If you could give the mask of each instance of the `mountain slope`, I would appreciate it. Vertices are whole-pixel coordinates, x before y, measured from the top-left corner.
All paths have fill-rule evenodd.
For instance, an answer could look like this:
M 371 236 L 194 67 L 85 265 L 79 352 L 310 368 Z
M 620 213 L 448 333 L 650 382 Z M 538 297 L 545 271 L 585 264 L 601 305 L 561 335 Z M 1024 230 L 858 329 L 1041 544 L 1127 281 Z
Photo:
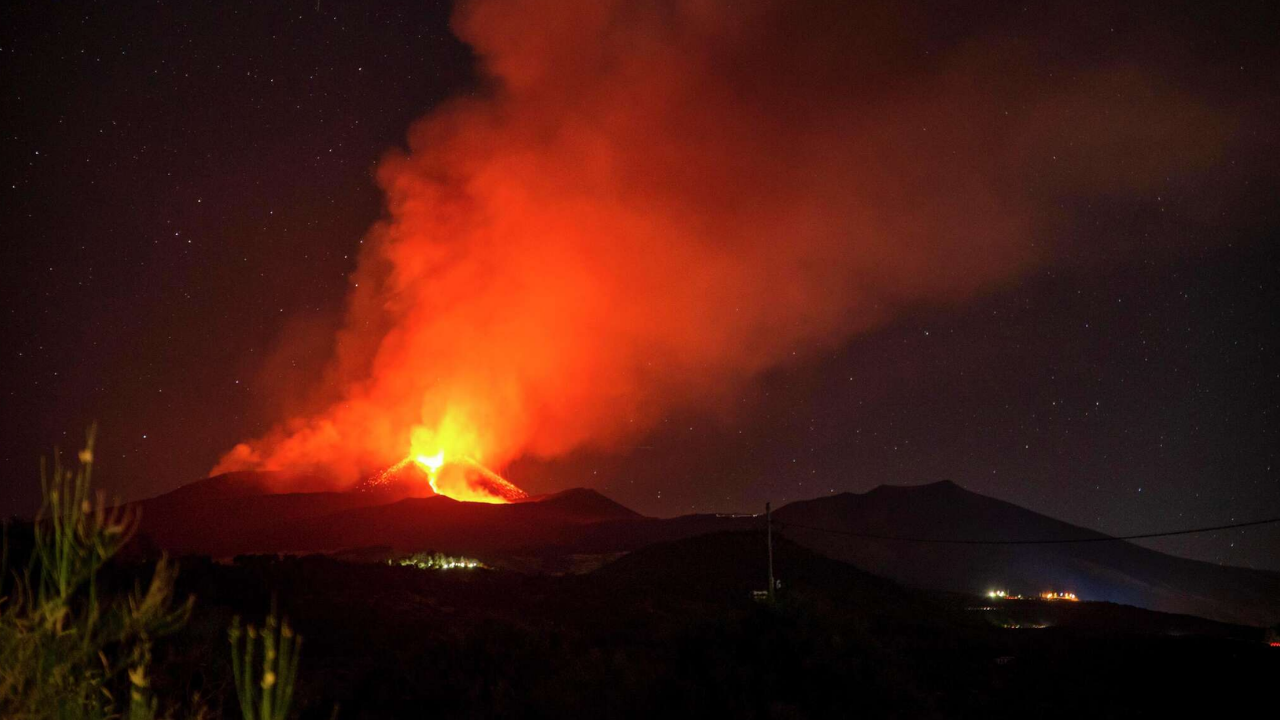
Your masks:
M 596 571 L 597 575 L 628 580 L 659 592 L 667 592 L 710 601 L 747 601 L 752 591 L 767 589 L 766 543 L 764 533 L 756 530 L 717 532 L 647 546 L 628 554 Z M 814 591 L 847 604 L 873 608 L 882 614 L 914 609 L 922 600 L 920 593 L 838 561 L 825 557 L 783 538 L 776 538 L 773 551 L 776 566 L 786 570 L 784 589 L 786 593 Z
M 271 489 L 281 487 L 282 479 L 272 472 L 234 472 L 203 479 L 183 486 L 169 493 L 131 504 L 141 515 L 140 533 L 146 541 L 175 554 L 205 554 L 220 556 L 248 552 L 261 552 L 266 539 L 280 530 L 304 519 L 332 514 L 347 509 L 390 503 L 404 497 L 412 489 L 398 486 L 367 492 L 310 492 L 276 493 Z M 305 486 L 306 479 L 294 479 L 288 485 Z
M 883 486 L 864 494 L 847 494 L 789 504 L 774 513 L 785 534 L 796 542 L 862 568 L 914 586 L 974 593 L 997 589 L 1033 594 L 1048 590 L 1067 590 L 1088 598 L 1250 624 L 1269 624 L 1280 620 L 1280 574 L 1217 565 L 1174 557 L 1121 541 L 1029 545 L 967 545 L 870 539 L 808 529 L 819 528 L 869 535 L 927 539 L 1021 540 L 1104 538 L 1102 534 L 1071 525 L 1000 500 L 970 492 L 948 481 L 912 487 Z
M 641 517 L 591 490 L 572 490 L 536 501 L 507 504 L 492 504 L 459 502 L 445 497 L 407 498 L 391 504 L 351 508 L 330 514 L 312 516 L 283 527 L 264 540 L 263 549 L 270 551 L 324 551 L 373 546 L 388 546 L 399 551 L 430 549 L 461 554 L 530 551 L 571 544 L 582 532 L 583 527 L 618 519 L 627 520 Z
M 590 489 L 573 489 L 506 506 L 458 502 L 442 496 L 413 497 L 422 488 L 391 486 L 362 491 L 271 494 L 269 489 L 277 479 L 266 473 L 242 472 L 207 478 L 158 497 L 135 504 L 142 516 L 141 533 L 148 543 L 177 554 L 227 556 L 244 553 L 319 552 L 383 545 L 403 552 L 433 548 L 461 553 L 510 551 L 563 546 L 575 542 L 584 526 L 649 520 Z

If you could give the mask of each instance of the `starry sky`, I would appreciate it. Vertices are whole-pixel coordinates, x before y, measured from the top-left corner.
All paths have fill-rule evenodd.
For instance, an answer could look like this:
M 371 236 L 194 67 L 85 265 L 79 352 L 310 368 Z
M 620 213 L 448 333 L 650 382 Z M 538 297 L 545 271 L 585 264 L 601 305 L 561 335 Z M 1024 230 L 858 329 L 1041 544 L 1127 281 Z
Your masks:
M 364 233 L 384 210 L 373 169 L 415 120 L 447 99 L 477 92 L 479 71 L 470 49 L 449 31 L 449 3 L 378 2 L 223 5 L 64 3 L 8 4 L 0 13 L 0 153 L 4 163 L 0 281 L 4 363 L 0 381 L 0 513 L 28 513 L 38 494 L 37 459 L 54 445 L 74 450 L 87 423 L 100 421 L 99 474 L 105 487 L 124 498 L 150 497 L 202 476 L 236 442 L 262 433 L 275 420 L 280 389 L 324 366 L 330 348 L 312 341 L 336 329 Z M 755 509 L 758 504 L 944 479 L 1092 529 L 1123 535 L 1280 516 L 1279 367 L 1274 339 L 1280 221 L 1273 204 L 1276 175 L 1250 174 L 1229 222 L 1190 227 L 1162 216 L 1198 199 L 1175 193 L 1135 205 L 1105 198 L 1074 198 L 1057 259 L 960 303 L 923 305 L 820 355 L 777 367 L 741 390 L 730 412 L 674 412 L 627 452 L 579 451 L 553 461 L 517 460 L 507 475 L 532 493 L 588 485 L 640 511 L 655 515 Z M 1201 40 L 1187 63 L 1214 70 L 1215 91 L 1245 97 L 1263 120 L 1251 131 L 1265 135 L 1280 100 L 1269 33 L 1278 17 L 1266 4 L 1241 4 L 1226 15 L 1160 3 L 1125 17 L 1140 26 L 1148 12 Z M 1280 570 L 1280 527 L 1151 540 L 1150 547 L 1204 560 Z M 271 365 L 284 343 L 296 368 Z

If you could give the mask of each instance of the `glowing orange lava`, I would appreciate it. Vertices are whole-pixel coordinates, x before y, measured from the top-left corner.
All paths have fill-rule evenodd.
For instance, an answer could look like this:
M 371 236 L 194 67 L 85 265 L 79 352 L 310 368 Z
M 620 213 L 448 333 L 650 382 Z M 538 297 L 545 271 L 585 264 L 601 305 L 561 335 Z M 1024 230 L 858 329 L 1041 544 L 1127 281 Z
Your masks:
M 411 456 L 427 475 L 432 490 L 437 494 L 461 501 L 503 504 L 526 498 L 526 493 L 497 473 L 485 467 L 472 458 L 464 457 L 453 460 L 446 460 L 444 451 L 440 450 L 432 455 L 418 454 Z
M 458 501 L 502 504 L 519 501 L 528 497 L 527 493 L 476 459 L 482 447 L 474 433 L 460 430 L 466 425 L 457 421 L 457 416 L 452 414 L 437 430 L 431 431 L 422 426 L 415 426 L 411 434 L 410 453 L 365 481 L 359 488 L 364 491 L 383 489 L 405 482 L 421 482 L 421 476 L 416 472 L 405 473 L 415 467 L 426 479 L 433 494 L 445 496 Z
M 415 428 L 412 434 L 412 448 L 408 457 L 396 465 L 403 465 L 412 460 L 426 473 L 430 486 L 435 493 L 460 501 L 502 504 L 526 498 L 526 493 L 497 473 L 484 466 L 476 458 L 481 446 L 475 433 L 462 430 L 463 426 L 452 415 L 435 432 L 422 427 Z

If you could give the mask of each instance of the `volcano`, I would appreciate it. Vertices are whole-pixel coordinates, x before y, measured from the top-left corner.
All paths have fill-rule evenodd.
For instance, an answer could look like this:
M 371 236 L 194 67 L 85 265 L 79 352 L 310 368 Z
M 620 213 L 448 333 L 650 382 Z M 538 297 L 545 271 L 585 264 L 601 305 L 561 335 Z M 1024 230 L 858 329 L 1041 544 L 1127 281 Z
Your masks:
M 775 511 L 775 532 L 800 546 L 908 586 L 978 595 L 996 587 L 1030 595 L 1053 589 L 1070 591 L 1086 598 L 1251 625 L 1280 623 L 1280 574 L 1188 560 L 1120 541 L 1026 545 L 962 545 L 870 539 L 855 534 L 922 539 L 1091 540 L 1106 536 L 946 482 L 914 486 L 882 486 L 863 494 L 849 493 L 791 503 Z M 727 531 L 763 531 L 763 516 L 698 514 L 664 519 L 643 516 L 591 489 L 578 488 L 503 504 L 458 501 L 441 495 L 423 496 L 421 483 L 388 483 L 355 491 L 273 494 L 266 489 L 279 486 L 279 479 L 247 471 L 206 478 L 136 505 L 142 510 L 141 543 L 174 553 L 220 556 L 267 553 L 341 553 L 373 549 L 392 554 L 430 550 L 482 558 L 500 566 L 547 571 L 573 569 L 573 563 L 548 560 L 587 557 L 610 558 L 660 543 Z M 778 575 L 785 580 L 788 568 L 781 566 Z

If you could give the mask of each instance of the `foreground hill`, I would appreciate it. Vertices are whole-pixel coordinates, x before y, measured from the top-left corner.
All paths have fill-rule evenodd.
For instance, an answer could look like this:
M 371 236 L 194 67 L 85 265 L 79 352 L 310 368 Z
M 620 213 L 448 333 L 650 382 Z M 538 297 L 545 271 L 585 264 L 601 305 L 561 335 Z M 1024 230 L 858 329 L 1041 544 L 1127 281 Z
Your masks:
M 876 539 L 861 536 L 948 540 L 1097 540 L 1103 535 L 944 482 L 912 487 L 884 486 L 863 494 L 846 494 L 792 503 L 774 512 L 779 534 L 806 548 L 908 586 L 972 594 L 996 588 L 1023 594 L 1066 589 L 1084 598 L 1254 625 L 1280 623 L 1280 574 L 1215 565 L 1174 557 L 1120 541 L 1025 545 L 950 544 Z M 491 563 L 525 570 L 561 572 L 589 569 L 610 558 L 657 544 L 724 531 L 759 530 L 763 517 L 695 515 L 666 519 L 644 517 L 592 490 L 576 489 L 508 505 L 461 503 L 442 497 L 411 497 L 415 488 L 393 487 L 361 492 L 267 494 L 268 483 L 251 472 L 206 479 L 141 504 L 146 542 L 178 554 L 331 553 L 378 547 L 390 554 L 430 550 L 479 557 Z M 794 569 L 779 561 L 777 574 L 785 583 L 794 579 Z
M 1280 664 L 1280 654 L 1262 643 L 1260 629 L 1215 627 L 1212 623 L 1093 603 L 1026 603 L 999 614 L 977 610 L 970 599 L 906 588 L 780 538 L 774 559 L 789 570 L 775 606 L 750 600 L 749 592 L 765 583 L 764 539 L 760 531 L 709 534 L 646 546 L 592 573 L 554 576 L 483 570 L 422 570 L 379 563 L 343 563 L 330 557 L 242 557 L 229 564 L 183 560 L 179 594 L 193 593 L 208 617 L 255 616 L 275 598 L 304 638 L 300 718 L 329 718 L 336 704 L 345 718 L 431 717 L 621 717 L 890 718 L 1163 717 L 1235 715 L 1265 698 Z M 193 623 L 163 667 L 171 682 L 186 683 L 188 673 L 209 683 L 231 681 L 209 675 L 207 658 L 226 651 L 225 621 Z
M 683 596 L 721 602 L 747 600 L 753 591 L 767 588 L 766 539 L 761 531 L 718 532 L 647 546 L 626 555 L 596 571 L 599 576 L 632 582 L 644 587 Z M 783 538 L 776 538 L 773 550 L 775 565 L 788 571 L 780 596 L 800 592 L 817 594 L 881 613 L 891 613 L 904 607 L 917 605 L 923 596 L 884 578 L 868 573 L 848 564 L 827 558 Z
M 836 603 L 848 612 L 913 624 L 935 623 L 953 627 L 996 627 L 1008 629 L 1068 628 L 1101 633 L 1165 635 L 1192 635 L 1257 642 L 1264 634 L 1258 629 L 1105 602 L 1065 602 L 1034 599 L 993 601 L 987 597 L 921 590 L 907 587 L 807 549 L 784 537 L 776 537 L 773 550 L 775 568 L 785 570 L 786 578 L 776 596 L 783 602 L 796 602 L 798 598 Z M 651 591 L 719 603 L 744 603 L 753 591 L 767 588 L 764 532 L 718 532 L 644 547 L 602 567 L 593 574 L 599 577 L 628 582 Z

